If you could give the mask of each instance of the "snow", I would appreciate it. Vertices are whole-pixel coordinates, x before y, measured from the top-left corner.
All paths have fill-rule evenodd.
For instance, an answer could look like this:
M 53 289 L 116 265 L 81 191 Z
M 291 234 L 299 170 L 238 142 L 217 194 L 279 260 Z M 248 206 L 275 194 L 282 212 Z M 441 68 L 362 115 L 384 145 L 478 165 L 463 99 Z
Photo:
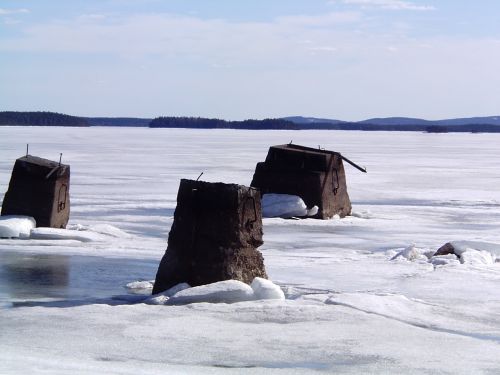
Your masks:
M 391 256 L 391 260 L 395 260 L 402 259 L 410 261 L 415 261 L 428 262 L 436 266 L 443 265 L 455 265 L 459 263 L 474 265 L 491 265 L 500 260 L 500 245 L 491 243 L 472 241 L 450 241 L 454 249 L 454 254 L 444 255 L 435 255 L 435 250 L 424 249 L 418 248 L 413 244 L 398 252 L 394 250 L 390 250 L 386 253 Z
M 163 292 L 144 299 L 143 303 L 158 305 L 181 305 L 195 303 L 233 303 L 247 301 L 252 301 L 256 299 L 263 300 L 270 300 L 274 299 L 279 300 L 285 300 L 284 294 L 280 287 L 269 280 L 256 277 L 252 282 L 250 286 L 242 282 L 235 280 L 230 280 L 222 281 L 200 286 L 192 287 L 186 283 L 179 284 Z M 132 289 L 143 288 L 148 288 L 145 282 L 132 282 L 126 286 Z
M 258 277 L 255 277 L 251 284 L 251 287 L 254 293 L 254 298 L 260 300 L 268 300 L 273 299 L 282 300 L 286 299 L 284 293 L 279 286 L 273 283 L 272 281 Z
M 347 374 L 368 373 L 443 373 L 448 374 L 497 373 L 500 350 L 500 299 L 497 291 L 500 280 L 500 200 L 498 167 L 500 134 L 438 134 L 385 132 L 185 130 L 175 129 L 54 128 L 0 127 L 0 200 L 7 187 L 14 160 L 23 154 L 26 142 L 38 156 L 55 159 L 61 151 L 71 168 L 71 217 L 67 230 L 46 233 L 46 238 L 0 239 L 0 374 L 44 373 L 65 374 L 249 373 L 296 374 L 317 372 Z M 212 303 L 207 285 L 150 297 L 151 283 L 166 247 L 180 178 L 196 179 L 202 171 L 204 179 L 249 185 L 257 162 L 264 158 L 270 145 L 287 143 L 291 138 L 296 143 L 338 151 L 369 168 L 365 175 L 345 164 L 348 189 L 353 204 L 353 216 L 332 220 L 265 218 L 263 253 L 268 276 L 284 293 L 286 299 L 259 299 L 256 287 L 244 286 L 249 300 L 231 303 Z M 435 251 L 450 241 L 459 255 L 434 256 Z M 191 295 L 195 303 L 169 304 L 174 295 Z M 220 297 L 223 289 L 217 289 L 211 295 Z M 244 290 L 236 288 L 234 294 L 241 297 Z
M 167 303 L 170 298 L 171 297 L 180 292 L 191 287 L 189 284 L 185 283 L 180 283 L 165 291 L 161 293 L 156 294 L 144 299 L 144 303 L 156 305 L 163 305 Z M 151 288 L 151 290 L 153 285 L 152 283 Z
M 205 302 L 210 303 L 232 303 L 253 300 L 254 298 L 253 290 L 249 285 L 237 280 L 227 280 L 210 284 L 189 288 L 183 290 L 174 294 L 167 302 L 169 304 L 185 304 Z
M 276 217 L 287 218 L 296 217 L 313 216 L 317 214 L 319 208 L 316 206 L 311 207 L 313 208 L 308 209 L 302 198 L 295 195 L 270 193 L 262 195 L 262 214 L 264 218 L 269 218 Z
M 0 217 L 0 238 L 26 238 L 30 236 L 30 231 L 36 226 L 36 222 L 34 218 L 25 216 L 5 215 Z

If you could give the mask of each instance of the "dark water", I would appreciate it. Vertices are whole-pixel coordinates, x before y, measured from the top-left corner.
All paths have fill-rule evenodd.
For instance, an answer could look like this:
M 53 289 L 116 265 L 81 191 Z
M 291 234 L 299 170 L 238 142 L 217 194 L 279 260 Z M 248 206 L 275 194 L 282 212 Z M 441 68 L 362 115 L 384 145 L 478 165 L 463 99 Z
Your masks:
M 151 260 L 120 259 L 86 256 L 74 256 L 46 254 L 31 254 L 11 252 L 1 252 L 0 257 L 0 307 L 7 307 L 19 302 L 83 300 L 88 299 L 101 299 L 129 293 L 125 286 L 129 282 L 140 280 L 153 280 L 159 263 Z

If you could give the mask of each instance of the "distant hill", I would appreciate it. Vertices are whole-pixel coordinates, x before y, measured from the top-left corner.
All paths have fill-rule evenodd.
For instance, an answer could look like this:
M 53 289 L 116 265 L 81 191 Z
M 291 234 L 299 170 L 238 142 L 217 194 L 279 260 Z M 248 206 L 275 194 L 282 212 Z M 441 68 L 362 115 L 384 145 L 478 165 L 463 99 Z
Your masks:
M 390 117 L 386 118 L 374 118 L 361 121 L 357 122 L 359 124 L 364 124 L 385 125 L 429 125 L 433 123 L 430 121 L 416 118 L 398 117 Z
M 354 122 L 350 122 L 334 119 L 332 120 L 321 118 L 295 116 L 284 118 L 295 123 L 300 126 L 300 129 L 322 129 L 380 131 L 421 131 L 441 133 L 452 132 L 500 132 L 500 116 L 478 117 L 437 120 L 428 120 L 415 118 L 399 117 L 375 118 Z
M 59 126 L 82 127 L 90 126 L 89 124 L 84 118 L 52 112 L 26 112 L 2 111 L 0 114 L 0 126 L 14 125 L 33 126 Z
M 441 125 L 452 125 L 456 126 L 469 125 L 475 125 L 479 124 L 484 125 L 493 125 L 500 126 L 500 116 L 491 116 L 487 117 L 480 117 L 464 118 L 450 119 L 434 121 L 432 122 Z

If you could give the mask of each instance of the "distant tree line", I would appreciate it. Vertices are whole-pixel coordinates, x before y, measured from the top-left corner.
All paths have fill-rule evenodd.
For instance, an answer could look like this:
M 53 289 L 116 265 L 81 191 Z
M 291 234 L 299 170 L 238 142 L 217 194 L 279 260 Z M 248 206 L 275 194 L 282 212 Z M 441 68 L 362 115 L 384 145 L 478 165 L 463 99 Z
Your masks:
M 16 125 L 39 126 L 73 126 L 78 127 L 89 126 L 89 123 L 84 118 L 51 112 L 26 112 L 4 111 L 0 113 L 0 125 Z
M 346 122 L 338 121 L 334 122 L 322 121 L 307 122 L 295 121 L 291 118 L 235 121 L 228 121 L 221 119 L 194 117 L 158 117 L 152 120 L 145 118 L 135 118 L 79 117 L 53 112 L 28 112 L 0 111 L 0 125 L 27 126 L 73 126 L 77 127 L 92 126 L 114 126 L 118 127 L 135 126 L 148 126 L 152 128 L 180 128 L 213 129 L 283 130 L 351 130 L 374 131 L 417 131 L 431 133 L 462 132 L 481 133 L 500 133 L 500 125 L 496 124 L 481 123 L 481 118 L 470 124 L 461 124 L 445 123 L 445 121 L 417 123 L 399 122 L 389 119 L 387 123 L 372 123 L 367 121 L 355 122 Z
M 124 127 L 148 127 L 152 119 L 150 118 L 140 118 L 118 117 L 85 117 L 85 119 L 89 124 L 91 126 L 102 126 L 109 127 L 107 126 Z
M 295 130 L 300 129 L 300 125 L 287 120 L 281 119 L 246 120 L 242 121 L 230 121 L 219 119 L 215 119 L 196 117 L 159 117 L 154 119 L 150 122 L 149 127 L 154 128 L 185 128 L 208 129 L 237 129 L 260 130 L 286 129 Z

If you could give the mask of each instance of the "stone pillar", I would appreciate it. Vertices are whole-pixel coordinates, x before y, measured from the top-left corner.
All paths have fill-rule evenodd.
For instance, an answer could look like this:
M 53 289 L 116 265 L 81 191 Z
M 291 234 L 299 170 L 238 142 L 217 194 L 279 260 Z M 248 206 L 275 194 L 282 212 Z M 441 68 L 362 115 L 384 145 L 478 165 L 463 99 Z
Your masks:
M 257 163 L 251 186 L 259 189 L 262 194 L 272 193 L 296 195 L 303 199 L 308 208 L 318 206 L 319 210 L 315 218 L 328 219 L 336 215 L 343 217 L 351 214 L 351 204 L 347 190 L 345 173 L 341 155 L 335 152 L 290 144 L 270 146 L 265 162 Z
M 22 215 L 34 217 L 37 227 L 65 228 L 69 219 L 70 209 L 69 191 L 70 181 L 70 166 L 38 157 L 27 155 L 16 160 L 12 173 L 8 189 L 3 200 L 1 215 Z
M 212 183 L 182 179 L 180 184 L 173 224 L 168 239 L 168 246 L 157 271 L 153 294 L 159 293 L 181 282 L 186 282 L 192 286 L 202 285 L 233 278 L 250 284 L 255 276 L 267 278 L 262 255 L 257 249 L 263 243 L 262 220 L 260 194 L 257 190 L 236 184 Z

